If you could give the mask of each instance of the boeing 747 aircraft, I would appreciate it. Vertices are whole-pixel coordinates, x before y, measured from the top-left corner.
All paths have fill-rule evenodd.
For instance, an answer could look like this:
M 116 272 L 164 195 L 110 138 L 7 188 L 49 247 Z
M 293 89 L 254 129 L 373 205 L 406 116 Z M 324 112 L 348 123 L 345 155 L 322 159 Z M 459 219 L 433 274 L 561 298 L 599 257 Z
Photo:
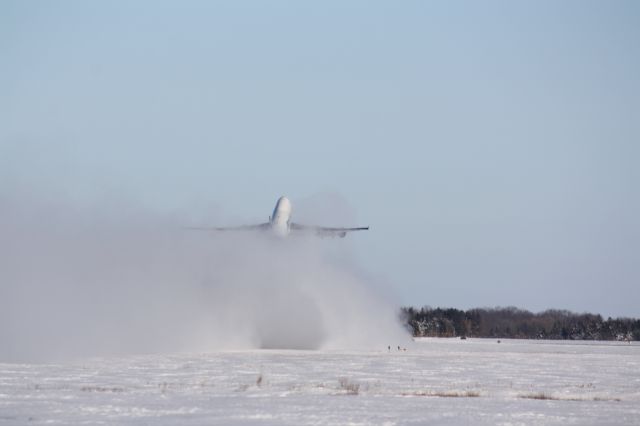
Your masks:
M 304 232 L 313 233 L 322 237 L 339 237 L 344 238 L 348 232 L 355 231 L 368 230 L 370 227 L 357 227 L 351 228 L 331 227 L 327 227 L 311 225 L 304 225 L 291 222 L 292 204 L 288 198 L 281 196 L 278 200 L 275 206 L 273 213 L 268 222 L 252 225 L 246 225 L 234 227 L 190 227 L 189 229 L 221 231 L 252 230 L 257 230 L 272 231 L 276 236 L 284 237 L 288 235 L 292 232 Z

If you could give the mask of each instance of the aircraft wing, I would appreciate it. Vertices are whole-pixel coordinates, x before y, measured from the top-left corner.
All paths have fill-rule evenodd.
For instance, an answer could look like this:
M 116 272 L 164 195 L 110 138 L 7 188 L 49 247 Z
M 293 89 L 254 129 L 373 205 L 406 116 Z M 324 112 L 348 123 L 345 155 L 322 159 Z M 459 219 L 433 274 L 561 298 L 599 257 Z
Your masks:
M 270 223 L 263 223 L 252 225 L 245 225 L 229 227 L 185 227 L 185 229 L 193 230 L 216 231 L 244 231 L 261 230 L 265 230 L 270 227 Z
M 350 228 L 336 227 L 326 227 L 311 225 L 304 225 L 295 223 L 291 223 L 289 229 L 293 231 L 312 232 L 319 236 L 324 237 L 339 237 L 344 238 L 348 232 L 367 230 L 369 230 L 369 227 L 354 227 Z

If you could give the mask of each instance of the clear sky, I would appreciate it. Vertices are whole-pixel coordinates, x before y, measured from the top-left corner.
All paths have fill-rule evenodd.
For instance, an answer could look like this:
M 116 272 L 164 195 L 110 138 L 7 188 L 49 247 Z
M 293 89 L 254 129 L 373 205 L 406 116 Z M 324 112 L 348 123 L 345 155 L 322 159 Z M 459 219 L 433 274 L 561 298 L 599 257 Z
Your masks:
M 533 310 L 557 308 L 640 317 L 640 3 L 636 1 L 416 2 L 329 1 L 311 2 L 5 1 L 0 3 L 0 191 L 45 194 L 88 205 L 113 194 L 159 211 L 192 210 L 215 206 L 228 223 L 266 219 L 280 194 L 303 206 L 315 197 L 344 200 L 352 213 L 347 224 L 371 225 L 370 232 L 349 237 L 363 269 L 393 289 L 401 304 L 463 307 L 513 305 Z

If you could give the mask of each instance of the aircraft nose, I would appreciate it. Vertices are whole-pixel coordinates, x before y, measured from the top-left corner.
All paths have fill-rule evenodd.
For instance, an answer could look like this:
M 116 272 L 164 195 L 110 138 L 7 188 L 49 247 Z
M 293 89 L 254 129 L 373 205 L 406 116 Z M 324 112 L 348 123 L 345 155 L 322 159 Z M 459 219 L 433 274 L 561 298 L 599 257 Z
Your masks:
M 285 196 L 281 196 L 278 201 L 278 203 L 282 206 L 291 206 L 291 203 L 289 199 Z

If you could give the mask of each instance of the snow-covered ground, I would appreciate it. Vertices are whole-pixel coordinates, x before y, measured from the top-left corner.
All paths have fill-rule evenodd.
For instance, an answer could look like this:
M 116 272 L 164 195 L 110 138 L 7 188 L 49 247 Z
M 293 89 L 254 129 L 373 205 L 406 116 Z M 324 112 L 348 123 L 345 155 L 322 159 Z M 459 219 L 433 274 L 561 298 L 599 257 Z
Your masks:
M 497 424 L 580 424 L 640 424 L 640 345 L 610 342 L 566 342 L 472 339 L 420 339 L 403 351 L 382 349 L 378 351 L 319 351 L 263 350 L 213 353 L 133 356 L 92 359 L 66 364 L 0 364 L 0 424 L 221 424 Z

